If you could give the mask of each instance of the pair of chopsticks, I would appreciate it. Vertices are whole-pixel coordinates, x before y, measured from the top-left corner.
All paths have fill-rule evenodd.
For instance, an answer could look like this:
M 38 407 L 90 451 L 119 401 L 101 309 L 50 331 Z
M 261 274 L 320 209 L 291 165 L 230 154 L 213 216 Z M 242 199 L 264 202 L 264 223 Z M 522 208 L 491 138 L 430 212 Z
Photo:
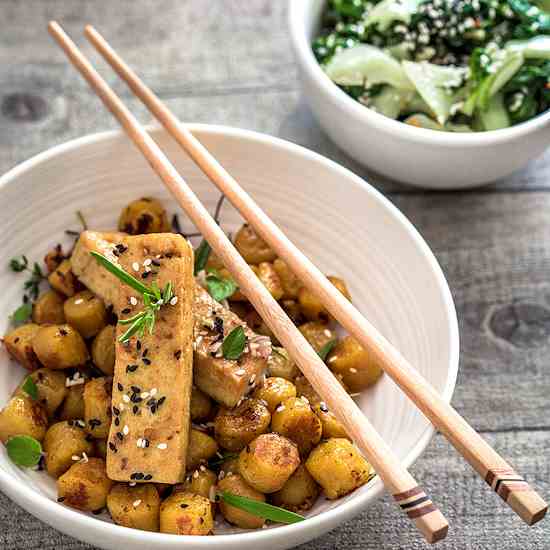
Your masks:
M 306 287 L 313 291 L 332 314 L 375 358 L 382 368 L 464 457 L 501 498 L 530 526 L 544 517 L 548 505 L 509 464 L 474 430 L 363 316 L 289 240 L 274 223 L 192 134 L 124 62 L 96 30 L 87 25 L 84 33 L 94 46 L 210 179 L 257 232 L 289 266 Z M 394 454 L 285 313 L 257 278 L 218 225 L 157 145 L 59 25 L 51 21 L 49 31 L 76 67 L 112 113 L 228 269 L 255 308 L 286 349 L 317 392 L 331 409 L 372 465 L 401 508 L 431 543 L 446 537 L 448 525 L 446 520 Z

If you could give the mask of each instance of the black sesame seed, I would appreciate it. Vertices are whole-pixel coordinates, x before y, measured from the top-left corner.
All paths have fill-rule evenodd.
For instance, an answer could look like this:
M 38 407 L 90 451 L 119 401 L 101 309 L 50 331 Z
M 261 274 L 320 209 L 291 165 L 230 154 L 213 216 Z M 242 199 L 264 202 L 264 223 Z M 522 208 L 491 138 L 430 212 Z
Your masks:
M 150 410 L 151 414 L 155 414 L 157 410 L 157 405 L 152 405 L 150 408 Z
M 323 403 L 320 406 L 320 410 L 323 412 L 327 413 L 329 410 L 327 406 Z
M 131 308 L 125 308 L 120 312 L 123 314 L 127 314 L 131 312 Z
M 178 360 L 180 359 L 182 352 L 181 350 L 177 350 L 174 354 L 174 357 Z
M 138 351 L 141 350 L 142 345 L 140 340 L 137 340 L 136 345 L 136 347 Z
M 123 391 L 123 389 L 124 389 L 122 384 L 121 383 L 117 383 L 117 387 L 119 391 Z
M 150 272 L 144 272 L 141 274 L 141 278 L 143 279 L 146 279 L 150 274 Z
M 58 497 L 57 500 L 58 503 L 62 503 L 65 499 L 65 497 Z
M 59 331 L 59 332 L 61 336 L 65 336 L 69 333 L 63 328 L 62 327 Z
M 126 372 L 128 373 L 137 371 L 138 365 L 129 365 L 126 368 Z
M 143 352 L 142 355 L 142 357 L 146 357 L 147 355 L 149 350 L 148 349 L 147 347 Z
M 150 474 L 146 474 L 148 475 L 143 476 L 143 479 L 148 481 L 153 479 L 153 476 Z
M 118 416 L 120 414 L 120 410 L 116 407 L 114 406 L 113 405 L 112 410 L 115 416 Z
M 148 448 L 150 444 L 149 440 L 145 438 L 143 440 L 143 444 L 145 448 Z
M 160 265 L 161 265 L 159 261 L 155 259 L 152 260 L 152 265 L 157 266 L 155 267 L 160 267 Z
M 116 436 L 120 441 L 122 441 L 124 437 L 122 433 L 117 431 Z
M 157 406 L 159 407 L 163 404 L 166 399 L 166 397 L 164 396 L 160 398 L 159 398 L 157 402 Z
M 143 357 L 142 360 L 144 364 L 149 365 L 151 364 L 151 360 L 145 357 Z
M 93 515 L 98 515 L 102 513 L 103 509 L 101 507 L 100 509 L 94 510 L 92 512 Z
M 134 405 L 132 410 L 133 412 L 133 414 L 137 414 L 137 413 L 139 409 L 138 405 Z
M 140 388 L 136 386 L 131 386 L 131 389 L 133 393 L 141 393 L 141 388 Z
M 115 426 L 119 426 L 120 424 L 120 420 L 117 416 L 114 421 Z

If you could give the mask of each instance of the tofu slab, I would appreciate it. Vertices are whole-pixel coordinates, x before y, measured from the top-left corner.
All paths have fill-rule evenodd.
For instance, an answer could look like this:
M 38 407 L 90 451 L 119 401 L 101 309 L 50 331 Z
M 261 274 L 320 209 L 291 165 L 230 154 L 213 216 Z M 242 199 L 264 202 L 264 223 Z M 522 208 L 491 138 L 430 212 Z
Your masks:
M 194 322 L 194 382 L 198 388 L 218 402 L 229 408 L 236 406 L 260 381 L 267 367 L 267 360 L 271 354 L 271 343 L 268 337 L 257 335 L 237 316 L 222 305 L 214 301 L 203 287 L 195 281 L 193 312 Z M 71 258 L 73 272 L 87 287 L 109 304 L 114 304 L 116 290 L 120 283 L 115 277 L 100 267 L 90 254 L 91 251 L 99 252 L 113 261 L 124 256 L 124 244 L 125 234 L 86 231 L 81 234 Z M 223 337 L 239 324 L 244 328 L 247 339 L 247 348 L 238 361 L 226 360 L 221 357 L 221 344 Z M 219 331 L 223 326 L 223 336 Z
M 116 343 L 116 358 L 114 374 L 112 402 L 113 419 L 109 433 L 107 455 L 107 474 L 112 480 L 141 482 L 178 483 L 184 479 L 190 422 L 190 394 L 192 383 L 193 294 L 194 290 L 192 248 L 183 237 L 173 234 L 152 234 L 122 237 L 118 261 L 124 269 L 150 286 L 154 279 L 161 289 L 171 280 L 177 300 L 161 308 L 157 314 L 153 334 L 136 335 L 126 344 Z M 129 286 L 120 284 L 113 303 L 121 318 L 131 317 L 144 308 L 141 296 Z M 129 327 L 120 323 L 117 327 L 117 338 Z
M 214 300 L 202 286 L 196 285 L 193 313 L 194 317 L 194 364 L 193 371 L 194 383 L 198 388 L 218 402 L 230 408 L 236 407 L 247 393 L 260 383 L 267 365 L 267 360 L 271 354 L 271 342 L 269 337 L 256 334 L 235 314 Z M 242 326 L 246 336 L 246 347 L 238 361 L 223 359 L 221 347 L 224 338 L 237 326 Z

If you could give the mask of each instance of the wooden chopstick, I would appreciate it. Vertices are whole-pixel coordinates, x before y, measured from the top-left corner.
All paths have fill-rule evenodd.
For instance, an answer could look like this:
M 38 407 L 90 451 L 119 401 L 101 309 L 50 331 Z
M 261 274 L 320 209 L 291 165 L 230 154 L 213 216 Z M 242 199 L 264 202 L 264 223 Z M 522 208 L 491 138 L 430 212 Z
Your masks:
M 208 177 L 258 233 L 289 266 L 299 279 L 320 298 L 322 302 L 343 327 L 347 329 L 362 345 L 372 353 L 385 371 L 415 404 L 444 435 L 492 488 L 527 524 L 531 525 L 544 518 L 548 505 L 513 469 L 459 414 L 450 404 L 446 403 L 429 383 L 363 316 L 349 301 L 345 299 L 305 255 L 294 245 L 236 181 L 148 87 L 142 81 L 93 27 L 87 26 L 85 30 L 86 36 L 117 73 L 122 78 Z
M 372 465 L 392 495 L 429 542 L 433 543 L 445 537 L 448 529 L 448 524 L 441 512 L 437 509 L 366 418 L 361 411 L 257 277 L 234 247 L 231 242 L 154 141 L 139 123 L 119 98 L 97 72 L 76 45 L 56 22 L 50 22 L 48 29 L 73 64 L 80 72 L 118 121 L 131 139 L 223 262 L 253 305 L 295 361 L 314 388 L 331 409 Z

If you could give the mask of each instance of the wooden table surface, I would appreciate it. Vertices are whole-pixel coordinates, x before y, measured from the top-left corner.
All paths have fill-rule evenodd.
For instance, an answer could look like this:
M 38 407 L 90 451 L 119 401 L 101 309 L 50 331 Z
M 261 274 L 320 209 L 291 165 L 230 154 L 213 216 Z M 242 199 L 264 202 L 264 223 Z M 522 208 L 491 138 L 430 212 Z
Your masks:
M 550 152 L 507 180 L 479 190 L 441 194 L 403 187 L 366 172 L 335 147 L 320 130 L 301 95 L 287 31 L 285 2 L 281 0 L 114 0 L 0 0 L 0 173 L 46 148 L 86 134 L 115 127 L 114 122 L 55 46 L 45 30 L 48 19 L 57 18 L 90 54 L 91 50 L 80 35 L 84 23 L 96 25 L 182 120 L 230 125 L 265 132 L 311 148 L 362 175 L 390 198 L 420 230 L 441 263 L 454 297 L 460 322 L 461 344 L 460 374 L 453 402 L 455 407 L 549 499 L 550 494 Z M 439 434 L 412 470 L 435 499 L 451 523 L 450 533 L 440 550 L 489 549 L 550 549 L 550 519 L 529 530 L 485 486 Z M 386 497 L 355 520 L 306 545 L 301 550 L 344 548 L 373 550 L 427 547 Z M 55 531 L 23 511 L 0 493 L 0 549 L 84 549 L 88 546 Z M 143 122 L 151 121 L 148 113 L 106 69 L 103 73 Z

